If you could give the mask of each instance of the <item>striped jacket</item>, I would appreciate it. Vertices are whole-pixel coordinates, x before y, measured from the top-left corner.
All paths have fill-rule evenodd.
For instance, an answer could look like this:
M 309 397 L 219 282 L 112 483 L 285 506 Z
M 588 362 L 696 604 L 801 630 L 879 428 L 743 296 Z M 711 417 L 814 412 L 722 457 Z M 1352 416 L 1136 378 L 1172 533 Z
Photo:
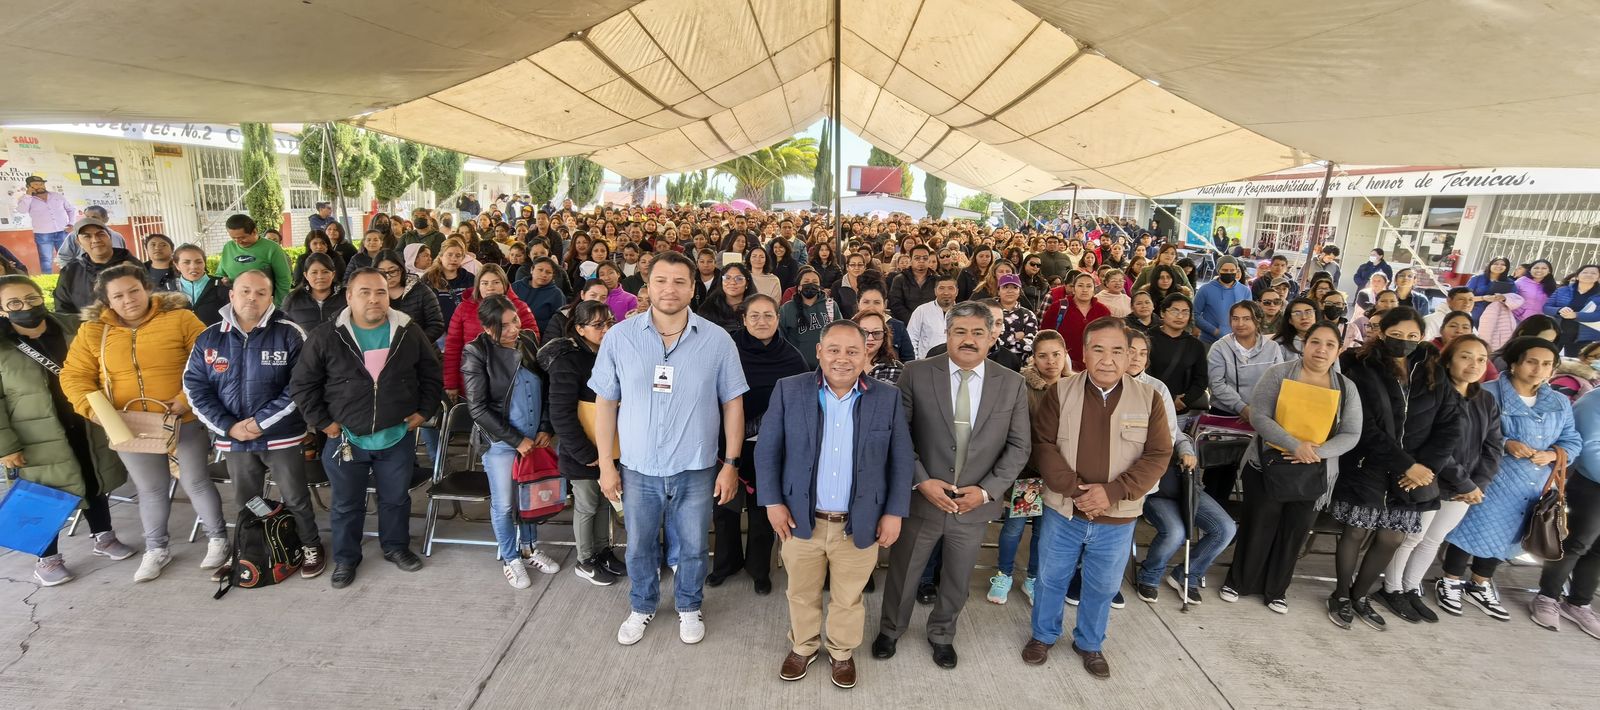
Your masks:
M 247 334 L 238 328 L 231 305 L 220 309 L 221 321 L 201 332 L 190 355 L 183 378 L 184 390 L 197 417 L 214 435 L 216 448 L 221 451 L 263 451 L 299 446 L 306 434 L 306 423 L 289 393 L 290 378 L 307 333 L 280 310 L 270 307 L 260 323 Z M 227 433 L 238 421 L 253 417 L 264 433 L 248 441 L 234 441 Z

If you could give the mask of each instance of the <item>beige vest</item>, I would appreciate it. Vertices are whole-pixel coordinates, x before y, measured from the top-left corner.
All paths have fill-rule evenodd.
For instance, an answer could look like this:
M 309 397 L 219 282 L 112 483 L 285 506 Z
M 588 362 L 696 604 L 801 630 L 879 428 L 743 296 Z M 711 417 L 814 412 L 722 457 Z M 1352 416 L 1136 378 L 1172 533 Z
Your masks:
M 1105 444 L 1109 448 L 1110 479 L 1115 480 L 1139 459 L 1144 452 L 1149 429 L 1149 418 L 1152 404 L 1157 395 L 1156 389 L 1125 375 L 1121 381 L 1122 392 L 1116 409 L 1112 412 L 1109 430 L 1112 434 Z M 1056 391 L 1060 406 L 1060 416 L 1056 443 L 1068 465 L 1077 471 L 1076 457 L 1079 446 L 1079 421 L 1084 405 L 1085 389 L 1093 386 L 1085 372 L 1060 381 Z M 1114 501 L 1105 516 L 1119 518 L 1136 518 L 1142 514 L 1144 496 L 1132 501 Z M 1044 503 L 1069 519 L 1074 515 L 1073 499 L 1047 488 L 1044 493 Z

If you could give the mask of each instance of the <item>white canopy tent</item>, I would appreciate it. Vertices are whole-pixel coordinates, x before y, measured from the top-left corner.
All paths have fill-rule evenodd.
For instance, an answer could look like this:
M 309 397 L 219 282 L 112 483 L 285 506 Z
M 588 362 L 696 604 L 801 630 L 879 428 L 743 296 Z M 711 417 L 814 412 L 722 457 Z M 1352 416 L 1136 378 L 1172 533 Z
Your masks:
M 1600 166 L 1600 48 L 1600 4 L 1592 0 L 1334 0 L 1313 4 L 1262 0 L 1174 3 L 1163 0 L 920 0 L 842 0 L 841 115 L 846 127 L 879 147 L 953 182 L 1019 200 L 1071 183 L 1132 194 L 1157 195 L 1325 159 L 1341 162 L 1447 165 Z M 195 0 L 0 2 L 0 66 L 6 66 L 0 121 L 138 120 L 285 121 L 349 120 L 379 131 L 499 161 L 584 154 L 624 177 L 704 168 L 801 131 L 830 112 L 833 0 L 456 0 L 350 0 L 307 3 L 207 3 Z M 105 41 L 68 41 L 88 23 L 107 31 Z

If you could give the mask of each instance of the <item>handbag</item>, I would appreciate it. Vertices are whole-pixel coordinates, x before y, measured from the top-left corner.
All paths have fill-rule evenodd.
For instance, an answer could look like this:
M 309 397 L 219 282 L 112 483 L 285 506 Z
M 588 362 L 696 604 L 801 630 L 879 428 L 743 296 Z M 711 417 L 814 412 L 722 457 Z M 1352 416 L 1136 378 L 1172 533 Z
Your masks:
M 1038 477 L 1018 478 L 1009 491 L 1007 497 L 1007 506 L 1004 517 L 1011 518 L 1020 518 L 1037 517 L 1043 515 L 1043 494 L 1044 488 L 1043 479 Z
M 159 454 L 168 457 L 169 472 L 175 479 L 180 475 L 175 453 L 178 440 L 179 416 L 171 411 L 165 402 L 147 397 L 136 397 L 125 403 L 117 415 L 131 437 L 110 437 L 109 449 L 124 453 Z M 100 379 L 107 401 L 111 400 L 109 376 L 105 366 L 105 354 L 107 330 L 102 328 L 99 360 L 101 375 Z M 153 402 L 161 408 L 161 412 L 133 411 L 128 408 L 138 401 Z
M 1263 443 L 1259 458 L 1262 475 L 1263 492 L 1268 500 L 1276 502 L 1295 502 L 1314 501 L 1321 497 L 1327 488 L 1326 461 L 1310 464 L 1291 462 L 1285 453 Z
M 1562 543 L 1568 532 L 1565 486 L 1567 471 L 1567 452 L 1562 447 L 1556 447 L 1556 460 L 1552 472 L 1540 497 L 1533 506 L 1521 544 L 1526 552 L 1547 561 L 1557 561 L 1563 558 Z

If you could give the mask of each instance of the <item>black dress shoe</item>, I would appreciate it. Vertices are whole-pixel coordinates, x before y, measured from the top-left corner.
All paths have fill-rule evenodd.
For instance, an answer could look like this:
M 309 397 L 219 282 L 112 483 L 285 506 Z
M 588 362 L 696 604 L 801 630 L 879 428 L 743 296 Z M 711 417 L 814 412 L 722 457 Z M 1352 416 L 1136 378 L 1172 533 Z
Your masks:
M 953 669 L 957 667 L 957 654 L 952 644 L 941 644 L 930 640 L 929 642 L 932 649 L 932 656 L 935 663 L 942 668 Z
M 936 600 L 938 593 L 938 587 L 932 584 L 920 584 L 917 590 L 916 599 L 918 603 L 926 605 L 932 604 Z
M 707 575 L 705 582 L 706 586 L 713 587 L 718 587 L 722 585 L 727 578 L 728 575 L 714 573 Z
M 421 569 L 423 565 L 421 559 L 409 549 L 401 549 L 397 550 L 383 552 L 383 558 L 395 564 L 399 569 L 409 572 L 413 572 Z
M 773 590 L 772 582 L 769 580 L 758 580 L 760 579 L 754 581 L 754 590 L 757 595 L 765 596 L 770 594 Z
M 896 651 L 897 640 L 880 633 L 873 641 L 871 649 L 873 657 L 877 659 L 887 659 L 891 658 L 895 655 Z
M 354 581 L 356 575 L 357 565 L 336 564 L 331 576 L 331 586 L 335 589 L 341 589 L 347 587 Z

